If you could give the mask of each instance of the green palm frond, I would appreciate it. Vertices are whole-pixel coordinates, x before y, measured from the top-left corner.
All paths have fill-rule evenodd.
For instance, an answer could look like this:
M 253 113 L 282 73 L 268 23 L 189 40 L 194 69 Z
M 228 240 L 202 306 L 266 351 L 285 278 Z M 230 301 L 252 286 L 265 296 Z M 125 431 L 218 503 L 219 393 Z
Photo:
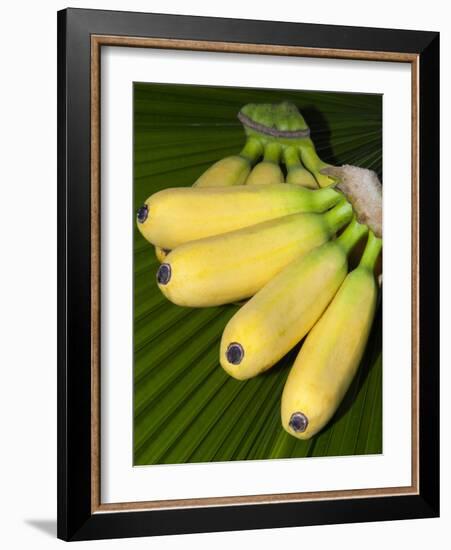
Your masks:
M 153 464 L 361 454 L 382 453 L 382 380 L 381 307 L 376 317 L 366 352 L 357 375 L 336 415 L 326 428 L 310 441 L 298 441 L 283 431 L 280 421 L 280 399 L 285 380 L 299 348 L 294 349 L 271 370 L 251 380 L 240 382 L 229 377 L 218 364 L 219 343 L 223 329 L 238 307 L 234 305 L 201 309 L 182 308 L 169 303 L 158 290 L 154 277 L 158 266 L 153 249 L 134 228 L 134 464 Z M 244 142 L 244 133 L 236 115 L 245 103 L 291 101 L 297 105 L 310 127 L 312 138 L 322 160 L 334 164 L 352 164 L 373 169 L 382 177 L 382 101 L 379 95 L 290 91 L 151 84 L 142 83 L 134 86 L 134 203 L 135 211 L 150 194 L 167 187 L 190 186 L 203 171 L 215 161 L 239 151 Z

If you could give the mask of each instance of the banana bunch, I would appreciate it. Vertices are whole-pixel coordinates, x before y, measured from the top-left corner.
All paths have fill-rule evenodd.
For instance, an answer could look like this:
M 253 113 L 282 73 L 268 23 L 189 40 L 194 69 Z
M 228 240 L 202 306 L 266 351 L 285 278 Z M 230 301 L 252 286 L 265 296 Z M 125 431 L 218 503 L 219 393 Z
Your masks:
M 288 102 L 277 105 L 248 104 L 237 115 L 245 128 L 246 142 L 241 152 L 216 162 L 189 187 L 164 189 L 150 196 L 137 212 L 137 226 L 143 237 L 152 244 L 161 263 L 156 275 L 158 288 L 174 304 L 187 307 L 210 307 L 247 300 L 226 325 L 220 342 L 219 361 L 225 371 L 239 381 L 251 378 L 272 367 L 305 337 L 304 342 L 289 375 L 282 395 L 281 416 L 283 428 L 294 437 L 307 439 L 319 432 L 333 416 L 355 374 L 364 351 L 376 309 L 378 292 L 375 270 L 381 247 L 381 186 L 374 173 L 355 167 L 331 167 L 318 157 L 306 123 L 296 107 Z M 357 268 L 349 272 L 349 254 L 366 235 L 367 243 Z

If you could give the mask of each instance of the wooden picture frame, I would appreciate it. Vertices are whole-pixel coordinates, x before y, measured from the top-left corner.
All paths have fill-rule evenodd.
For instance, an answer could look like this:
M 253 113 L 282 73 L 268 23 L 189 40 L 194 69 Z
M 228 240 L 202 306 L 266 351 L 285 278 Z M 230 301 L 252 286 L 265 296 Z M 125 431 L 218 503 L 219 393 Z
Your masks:
M 73 540 L 140 536 L 415 518 L 436 517 L 439 512 L 439 347 L 438 339 L 439 180 L 439 34 L 429 32 L 350 27 L 74 9 L 58 12 L 58 284 L 59 302 L 58 345 L 58 538 Z M 102 504 L 100 497 L 100 400 L 99 395 L 100 359 L 100 251 L 100 51 L 103 46 L 154 48 L 339 59 L 401 62 L 410 64 L 412 69 L 412 336 L 412 486 L 299 494 L 295 493 L 133 503 Z

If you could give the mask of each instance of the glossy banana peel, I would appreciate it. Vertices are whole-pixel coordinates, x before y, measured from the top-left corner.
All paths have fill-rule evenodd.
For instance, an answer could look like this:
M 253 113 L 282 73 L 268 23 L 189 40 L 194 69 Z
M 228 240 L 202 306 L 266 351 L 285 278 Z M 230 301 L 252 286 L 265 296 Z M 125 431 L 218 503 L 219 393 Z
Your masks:
M 370 232 L 367 246 L 359 266 L 348 275 L 331 303 L 308 335 L 290 372 L 284 388 L 281 404 L 281 416 L 283 428 L 292 435 L 300 439 L 309 439 L 323 428 L 333 416 L 346 392 L 357 370 L 364 352 L 373 321 L 377 302 L 378 287 L 374 275 L 374 268 L 381 246 L 381 241 Z
M 367 230 L 354 220 L 340 238 L 316 248 L 304 256 L 293 261 L 266 285 L 235 314 L 225 328 L 220 345 L 220 364 L 233 377 L 240 380 L 250 378 L 270 368 L 301 340 L 309 331 L 321 315 L 337 291 L 347 274 L 347 255 L 350 249 Z
M 162 248 L 172 249 L 186 242 L 236 230 L 279 217 L 301 212 L 323 212 L 339 201 L 342 195 L 333 189 L 309 190 L 296 185 L 275 184 L 267 185 L 216 187 L 171 188 L 157 192 L 148 199 L 138 212 L 137 226 L 142 235 L 151 243 Z
M 177 305 L 191 307 L 209 307 L 239 301 L 254 295 L 294 259 L 299 258 L 314 248 L 328 241 L 344 225 L 352 218 L 352 207 L 344 200 L 326 214 L 303 213 L 286 216 L 265 222 L 232 232 L 187 243 L 179 246 L 165 258 L 165 264 L 170 266 L 170 279 L 159 284 L 159 288 L 168 299 Z

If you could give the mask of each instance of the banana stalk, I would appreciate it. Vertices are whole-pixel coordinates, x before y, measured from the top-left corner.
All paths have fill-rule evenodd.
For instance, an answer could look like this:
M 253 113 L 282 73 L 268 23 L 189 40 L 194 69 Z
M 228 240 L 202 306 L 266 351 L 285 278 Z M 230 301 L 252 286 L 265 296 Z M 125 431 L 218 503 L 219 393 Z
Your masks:
M 333 208 L 324 214 L 310 213 L 293 214 L 227 233 L 190 242 L 179 246 L 169 254 L 157 272 L 157 280 L 161 291 L 168 299 L 177 305 L 191 307 L 206 307 L 220 305 L 245 299 L 255 294 L 287 265 L 292 261 L 331 239 L 352 217 L 352 206 L 344 199 Z
M 309 331 L 319 318 L 337 291 L 347 274 L 347 255 L 353 247 L 368 230 L 354 219 L 339 238 L 316 248 L 304 256 L 293 261 L 256 294 L 234 315 L 225 328 L 220 345 L 220 361 L 223 368 L 234 378 L 241 380 L 255 376 L 271 367 L 301 340 Z
M 366 345 L 375 314 L 378 291 L 374 273 L 375 267 L 383 242 L 370 232 L 365 250 L 358 267 L 348 275 L 334 298 L 321 318 L 309 333 L 291 370 L 285 385 L 282 397 L 281 410 L 282 425 L 287 432 L 300 439 L 308 439 L 320 431 L 332 418 L 356 373 Z

